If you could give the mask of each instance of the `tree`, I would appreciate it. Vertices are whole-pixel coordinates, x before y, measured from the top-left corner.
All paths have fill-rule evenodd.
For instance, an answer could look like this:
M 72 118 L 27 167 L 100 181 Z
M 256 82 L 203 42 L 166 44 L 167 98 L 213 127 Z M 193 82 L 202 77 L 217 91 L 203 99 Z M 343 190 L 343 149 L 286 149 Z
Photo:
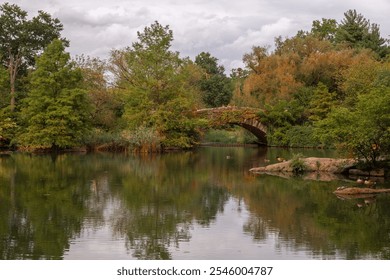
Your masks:
M 359 95 L 355 108 L 339 107 L 333 108 L 328 117 L 316 123 L 316 136 L 324 143 L 333 143 L 344 150 L 352 153 L 357 157 L 364 160 L 373 167 L 375 167 L 380 156 L 387 155 L 390 151 L 390 87 L 379 86 L 370 90 L 370 92 Z
M 125 99 L 124 119 L 126 123 L 125 137 L 131 142 L 145 143 L 145 141 L 134 141 L 133 136 L 138 135 L 151 136 L 151 140 L 154 144 L 156 135 L 160 137 L 162 146 L 189 147 L 194 143 L 197 134 L 192 114 L 194 108 L 196 95 L 193 87 L 189 82 L 189 73 L 188 68 L 192 65 L 189 61 L 180 59 L 179 54 L 170 50 L 173 34 L 169 27 L 155 22 L 150 27 L 146 27 L 142 33 L 138 32 L 138 41 L 123 50 L 114 50 L 111 55 L 111 70 L 116 78 L 116 84 Z M 140 129 L 144 129 L 149 133 L 133 133 Z
M 65 52 L 65 47 L 63 42 L 59 40 L 54 40 L 45 50 L 43 54 L 37 59 L 37 66 L 31 77 L 31 89 L 28 93 L 21 110 L 21 117 L 26 127 L 18 138 L 19 142 L 23 145 L 35 148 L 49 148 L 53 149 L 70 147 L 75 146 L 80 144 L 88 129 L 88 121 L 89 111 L 86 93 L 81 87 L 82 77 L 80 69 L 75 68 L 75 64 L 71 62 L 69 53 Z
M 48 13 L 42 11 L 38 11 L 38 15 L 30 20 L 27 17 L 27 12 L 23 10 L 18 6 L 13 4 L 6 3 L 0 6 L 0 54 L 1 64 L 8 70 L 10 87 L 10 105 L 12 112 L 15 108 L 16 88 L 17 86 L 16 81 L 22 69 L 34 65 L 35 56 L 43 51 L 43 50 L 53 39 L 60 38 L 60 32 L 64 29 L 59 20 L 51 17 Z
M 335 37 L 337 43 L 345 43 L 350 46 L 354 48 L 365 48 L 372 49 L 380 58 L 384 58 L 388 54 L 390 53 L 390 48 L 388 45 L 389 41 L 385 39 L 380 36 L 379 27 L 377 24 L 370 24 L 370 21 L 365 18 L 362 14 L 358 14 L 356 10 L 349 10 L 344 13 L 344 18 L 339 25 L 339 27 L 336 33 L 336 39 Z
M 274 105 L 281 100 L 291 100 L 292 94 L 298 90 L 302 86 L 301 82 L 296 79 L 299 59 L 295 53 L 282 54 L 284 55 L 272 54 L 263 58 L 259 61 L 255 67 L 255 71 L 250 74 L 244 83 L 243 88 L 244 95 L 257 97 L 257 106 L 264 108 L 264 104 L 269 104 Z
M 6 99 L 9 93 L 8 89 L 9 81 L 8 73 L 6 69 L 1 66 L 0 67 L 0 108 L 4 108 L 9 102 Z
M 195 59 L 195 63 L 199 66 L 204 70 L 204 77 L 199 81 L 200 88 L 202 92 L 202 99 L 204 103 L 208 106 L 213 107 L 218 107 L 229 104 L 233 93 L 233 89 L 231 81 L 224 73 L 225 70 L 224 67 L 217 64 L 218 58 L 212 57 L 209 53 L 201 52 Z
M 310 115 L 309 119 L 313 121 L 317 121 L 326 118 L 327 115 L 330 111 L 332 107 L 336 104 L 335 100 L 336 98 L 336 94 L 328 91 L 330 90 L 324 84 L 320 82 L 313 92 L 313 95 L 310 101 L 309 108 L 308 110 Z
M 359 94 L 363 94 L 370 91 L 375 85 L 374 84 L 378 77 L 381 69 L 384 69 L 385 65 L 377 60 L 371 55 L 360 55 L 358 59 L 349 67 L 343 71 L 341 71 L 341 77 L 339 85 L 345 96 L 345 100 L 344 105 L 352 107 L 357 103 L 357 97 Z
M 316 86 L 320 82 L 324 84 L 332 91 L 338 93 L 340 99 L 345 97 L 340 87 L 341 73 L 355 67 L 361 63 L 364 63 L 372 58 L 372 54 L 366 50 L 357 51 L 350 49 L 342 49 L 340 50 L 331 50 L 322 53 L 320 52 L 311 54 L 304 59 L 299 69 L 299 76 L 307 86 Z
M 311 33 L 315 36 L 323 40 L 327 40 L 334 43 L 338 27 L 337 21 L 333 19 L 328 19 L 322 18 L 322 20 L 321 21 L 317 20 L 313 21 L 312 26 Z
M 106 76 L 107 66 L 105 62 L 97 58 L 94 58 L 79 56 L 76 60 L 77 65 L 81 70 L 83 78 L 83 88 L 88 92 L 88 98 L 92 108 L 91 117 L 92 125 L 97 129 L 105 131 L 113 131 L 118 125 L 119 119 L 123 112 L 123 103 L 121 99 L 112 88 L 109 87 L 108 77 Z
M 289 139 L 286 138 L 286 134 L 288 130 L 292 127 L 296 120 L 296 102 L 287 102 L 286 100 L 282 100 L 273 105 L 274 106 L 267 104 L 264 111 L 260 111 L 261 122 L 267 126 L 267 142 L 269 145 L 288 146 L 289 144 Z

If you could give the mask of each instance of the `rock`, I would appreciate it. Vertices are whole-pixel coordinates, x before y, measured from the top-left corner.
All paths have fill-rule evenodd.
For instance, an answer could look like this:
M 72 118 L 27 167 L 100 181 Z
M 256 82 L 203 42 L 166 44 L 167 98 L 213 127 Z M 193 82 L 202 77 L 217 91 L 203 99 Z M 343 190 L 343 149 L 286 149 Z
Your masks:
M 324 158 L 311 157 L 307 158 L 300 158 L 306 166 L 306 172 L 327 172 L 337 174 L 345 173 L 347 171 L 355 165 L 356 161 L 352 159 L 344 159 Z M 288 161 L 274 164 L 262 167 L 258 167 L 250 169 L 251 172 L 259 173 L 280 172 L 293 172 L 293 168 L 291 166 L 291 160 Z

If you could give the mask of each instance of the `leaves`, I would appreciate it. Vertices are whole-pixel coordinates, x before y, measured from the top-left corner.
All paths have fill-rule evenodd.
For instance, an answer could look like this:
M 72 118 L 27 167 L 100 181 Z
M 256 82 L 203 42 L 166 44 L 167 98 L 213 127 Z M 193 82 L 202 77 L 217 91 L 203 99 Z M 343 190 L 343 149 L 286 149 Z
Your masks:
M 9 73 L 9 77 L 11 101 L 11 110 L 15 109 L 15 92 L 17 87 L 16 83 L 20 77 L 26 75 L 26 70 L 22 75 L 21 69 L 33 66 L 35 62 L 35 56 L 39 54 L 52 40 L 60 38 L 60 32 L 64 29 L 59 20 L 42 11 L 38 11 L 38 15 L 29 20 L 27 17 L 27 12 L 22 10 L 18 5 L 6 3 L 0 6 L 0 57 L 2 65 L 6 67 Z M 68 43 L 64 38 L 63 43 Z
M 344 18 L 338 28 L 336 34 L 336 42 L 341 43 L 345 43 L 354 48 L 367 48 L 372 50 L 379 56 L 377 57 L 383 58 L 390 53 L 390 47 L 387 45 L 389 41 L 385 39 L 380 36 L 379 27 L 377 24 L 370 24 L 370 21 L 365 18 L 355 10 L 349 10 L 344 13 Z
M 116 78 L 116 83 L 125 100 L 124 115 L 127 129 L 136 133 L 139 127 L 158 131 L 162 146 L 189 147 L 195 142 L 198 134 L 194 125 L 196 121 L 191 113 L 196 101 L 195 89 L 192 82 L 196 73 L 191 71 L 191 63 L 180 58 L 178 53 L 170 50 L 173 34 L 168 26 L 163 26 L 156 22 L 149 27 L 146 27 L 142 33 L 138 31 L 138 40 L 130 47 L 112 52 L 111 60 L 113 72 Z
M 70 62 L 69 54 L 64 51 L 64 44 L 59 40 L 54 40 L 37 61 L 37 69 L 32 75 L 32 88 L 29 93 L 22 108 L 21 115 L 25 122 L 26 128 L 19 137 L 19 142 L 24 145 L 31 146 L 38 148 L 64 148 L 74 146 L 80 144 L 88 127 L 87 122 L 89 110 L 85 91 L 80 88 L 82 77 L 79 69 L 74 68 L 74 64 Z
M 196 56 L 195 60 L 195 64 L 199 66 L 204 72 L 203 78 L 199 82 L 199 86 L 202 93 L 202 100 L 206 106 L 213 107 L 218 107 L 229 104 L 232 97 L 233 90 L 231 80 L 224 74 L 224 70 L 225 70 L 223 66 L 218 65 L 218 58 L 212 57 L 210 53 L 203 52 Z
M 349 151 L 353 152 L 358 157 L 364 159 L 374 167 L 380 155 L 385 155 L 389 153 L 390 149 L 390 88 L 385 87 L 374 89 L 367 93 L 359 95 L 356 106 L 353 110 L 343 107 L 334 108 L 327 118 L 321 121 L 316 124 L 317 128 L 316 133 L 319 138 L 325 143 L 333 142 L 335 140 Z

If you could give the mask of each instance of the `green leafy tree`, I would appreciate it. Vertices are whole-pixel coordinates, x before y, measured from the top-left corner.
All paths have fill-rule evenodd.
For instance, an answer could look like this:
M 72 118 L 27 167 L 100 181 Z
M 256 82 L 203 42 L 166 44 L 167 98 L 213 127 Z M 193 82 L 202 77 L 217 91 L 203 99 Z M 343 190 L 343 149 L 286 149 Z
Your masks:
M 178 53 L 170 50 L 173 39 L 173 33 L 168 26 L 163 26 L 156 21 L 150 27 L 146 27 L 142 33 L 138 32 L 138 41 L 123 50 L 114 50 L 111 55 L 111 70 L 116 78 L 116 85 L 125 99 L 124 119 L 126 123 L 125 135 L 130 135 L 141 127 L 145 128 L 149 133 L 137 133 L 137 135 L 153 135 L 151 142 L 156 143 L 155 135 L 159 135 L 161 142 L 161 146 L 189 147 L 194 143 L 197 133 L 192 114 L 196 98 L 195 89 L 191 84 L 190 71 L 186 71 L 192 66 L 189 61 L 181 59 Z M 145 143 L 146 138 L 139 142 Z M 152 129 L 157 133 L 151 133 Z
M 224 73 L 225 70 L 223 66 L 218 65 L 218 58 L 212 57 L 209 53 L 201 52 L 195 59 L 195 63 L 199 66 L 204 70 L 204 77 L 199 82 L 200 87 L 202 94 L 202 99 L 204 103 L 208 106 L 213 107 L 218 107 L 229 104 L 233 94 L 233 88 L 231 80 Z
M 375 84 L 379 77 L 381 71 L 387 68 L 390 69 L 389 65 L 387 66 L 371 56 L 361 56 L 358 62 L 353 65 L 347 69 L 341 72 L 342 73 L 339 86 L 345 96 L 344 104 L 352 107 L 356 104 L 358 95 L 368 92 L 373 88 L 377 86 Z
M 0 148 L 8 148 L 11 140 L 12 140 L 15 135 L 15 132 L 18 126 L 14 119 L 12 117 L 12 113 L 7 110 L 3 108 L 4 109 L 0 109 Z
M 0 108 L 1 108 L 5 107 L 5 103 L 9 103 L 5 101 L 9 91 L 8 90 L 9 81 L 8 78 L 8 73 L 6 69 L 4 67 L 0 66 Z
M 313 121 L 317 121 L 325 118 L 330 111 L 332 107 L 336 104 L 335 99 L 336 101 L 336 94 L 331 92 L 329 92 L 328 88 L 323 83 L 319 83 L 317 87 L 315 89 L 309 105 L 309 115 L 310 113 L 309 119 Z
M 75 68 L 75 64 L 71 62 L 69 53 L 65 52 L 65 45 L 59 40 L 54 40 L 45 50 L 43 54 L 37 60 L 37 69 L 32 73 L 31 82 L 31 88 L 26 98 L 21 111 L 21 116 L 25 123 L 26 127 L 21 134 L 19 138 L 19 142 L 24 145 L 36 148 L 53 148 L 51 149 L 64 148 L 79 145 L 85 135 L 88 128 L 88 119 L 89 109 L 85 91 L 81 87 L 82 77 L 80 69 Z
M 295 113 L 296 102 L 288 102 L 284 100 L 279 102 L 273 106 L 269 105 L 266 106 L 265 110 L 260 112 L 261 122 L 267 126 L 267 142 L 269 145 L 288 146 L 289 142 L 286 136 L 287 131 L 292 127 L 296 120 L 296 111 Z
M 60 32 L 64 29 L 59 20 L 51 17 L 48 13 L 41 11 L 37 12 L 39 14 L 31 19 L 27 19 L 28 13 L 15 4 L 6 3 L 0 6 L 0 56 L 2 67 L 6 68 L 9 74 L 10 106 L 13 111 L 15 106 L 17 82 L 18 77 L 20 77 L 22 70 L 30 66 L 34 65 L 35 56 L 41 52 L 53 39 L 60 38 Z
M 375 166 L 380 156 L 387 155 L 390 151 L 390 87 L 378 87 L 373 89 L 368 93 L 359 95 L 356 107 L 352 109 L 344 107 L 336 107 L 329 113 L 328 117 L 316 123 L 316 135 L 324 143 L 331 143 L 335 144 L 339 147 L 352 153 L 357 157 L 363 159 L 372 166 Z
M 337 21 L 333 19 L 328 19 L 322 18 L 322 20 L 321 21 L 317 20 L 313 21 L 312 26 L 311 33 L 317 37 L 321 39 L 326 40 L 333 42 L 335 41 L 335 39 L 338 27 Z
M 110 143 L 116 144 L 120 139 L 120 130 L 122 125 L 121 118 L 123 111 L 123 101 L 120 95 L 113 88 L 109 86 L 109 79 L 106 74 L 107 72 L 107 63 L 97 58 L 93 58 L 82 56 L 77 56 L 76 61 L 77 65 L 81 70 L 83 78 L 83 87 L 87 92 L 89 104 L 90 102 L 91 108 L 90 115 L 92 130 L 87 140 L 87 145 L 91 148 L 96 148 L 101 145 L 111 148 L 105 144 Z

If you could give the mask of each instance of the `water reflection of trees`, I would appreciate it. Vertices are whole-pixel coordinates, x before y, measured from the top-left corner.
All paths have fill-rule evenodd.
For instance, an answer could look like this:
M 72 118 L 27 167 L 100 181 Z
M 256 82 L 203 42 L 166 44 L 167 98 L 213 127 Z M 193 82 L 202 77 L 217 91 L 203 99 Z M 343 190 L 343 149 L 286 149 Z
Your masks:
M 326 183 L 296 179 L 289 180 L 268 176 L 264 176 L 258 179 L 258 185 L 235 190 L 243 195 L 250 211 L 251 215 L 244 227 L 244 231 L 251 233 L 255 240 L 266 240 L 270 234 L 277 234 L 280 246 L 292 246 L 297 250 L 311 252 L 315 258 L 332 258 L 361 259 L 368 258 L 389 259 L 390 208 L 389 207 L 390 197 L 385 195 L 378 196 L 376 200 L 371 203 L 353 200 L 343 201 L 335 197 L 332 192 L 337 186 L 338 182 Z
M 0 259 L 62 259 L 63 252 L 69 247 L 69 239 L 79 234 L 82 226 L 83 218 L 87 211 L 85 204 L 89 196 L 89 191 L 85 187 L 85 173 L 78 174 L 78 164 L 68 164 L 66 155 L 52 158 L 36 156 L 19 155 L 1 161 L 0 213 Z
M 84 230 L 97 229 L 108 222 L 104 212 L 108 207 L 115 207 L 115 212 L 109 217 L 114 235 L 126 236 L 129 248 L 137 259 L 170 259 L 169 247 L 190 238 L 189 230 L 194 221 L 202 225 L 208 225 L 222 209 L 228 197 L 227 191 L 224 187 L 208 184 L 208 174 L 196 174 L 187 166 L 196 166 L 198 159 L 193 153 L 168 155 L 163 159 L 157 155 L 149 157 L 127 157 L 120 155 L 59 155 L 52 157 L 45 155 L 16 155 L 1 161 L 0 178 L 2 187 L 0 191 L 0 237 L 0 250 L 2 259 L 60 259 L 69 248 L 71 240 L 81 235 Z
M 177 155 L 166 155 L 163 160 L 159 155 L 152 158 L 144 158 L 130 159 L 128 163 L 122 167 L 122 173 L 113 182 L 113 194 L 120 202 L 120 206 L 111 218 L 112 227 L 118 234 L 126 236 L 128 241 L 128 249 L 133 252 L 133 256 L 139 259 L 171 259 L 169 247 L 179 246 L 179 242 L 190 240 L 190 230 L 194 221 L 202 225 L 208 225 L 216 216 L 218 211 L 222 211 L 228 196 L 227 189 L 206 184 L 207 174 L 194 173 L 189 166 L 197 166 L 197 158 L 192 153 Z M 205 180 L 201 181 L 203 175 Z
M 260 163 L 267 156 L 262 149 L 206 149 L 198 153 L 194 152 L 137 157 L 109 154 L 44 156 L 14 155 L 0 160 L 0 259 L 60 259 L 69 248 L 71 241 L 82 235 L 85 230 L 97 230 L 109 223 L 113 236 L 126 237 L 128 249 L 136 259 L 170 259 L 172 248 L 190 240 L 192 226 L 212 226 L 219 212 L 223 212 L 230 195 L 244 202 L 250 214 L 242 230 L 252 236 L 255 242 L 264 242 L 272 235 L 277 237 L 278 246 L 292 248 L 297 251 L 305 251 L 317 258 L 344 258 L 351 259 L 372 258 L 389 259 L 390 195 L 381 195 L 371 202 L 361 200 L 340 200 L 331 193 L 340 184 L 336 182 L 325 183 L 267 176 L 256 177 L 248 173 L 249 168 Z

